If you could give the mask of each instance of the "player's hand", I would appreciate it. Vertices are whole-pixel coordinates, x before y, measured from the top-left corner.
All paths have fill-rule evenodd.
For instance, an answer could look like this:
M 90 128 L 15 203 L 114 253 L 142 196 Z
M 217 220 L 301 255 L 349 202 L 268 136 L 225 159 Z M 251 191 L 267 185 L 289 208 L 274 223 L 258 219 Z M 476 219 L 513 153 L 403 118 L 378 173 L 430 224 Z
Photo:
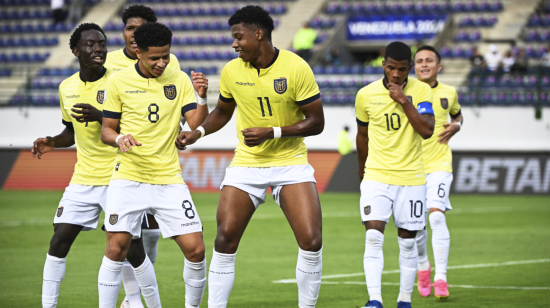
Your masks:
M 194 89 L 198 92 L 199 97 L 204 98 L 207 96 L 208 82 L 208 80 L 203 73 L 191 71 L 191 75 Z
M 127 152 L 127 151 L 132 149 L 132 146 L 140 146 L 143 144 L 135 140 L 131 134 L 127 134 L 119 139 L 119 149 L 123 152 Z
M 41 155 L 42 155 L 50 151 L 54 148 L 54 140 L 53 138 L 48 136 L 49 137 L 43 138 L 38 138 L 38 139 L 34 141 L 33 146 L 31 149 L 31 151 L 33 158 L 38 157 L 38 159 L 41 159 Z
M 244 137 L 244 142 L 246 146 L 253 147 L 259 145 L 265 141 L 269 139 L 273 139 L 274 135 L 273 128 L 269 127 L 270 128 L 262 128 L 256 127 L 254 128 L 250 128 L 242 130 L 241 131 Z
M 442 125 L 446 128 L 443 132 L 439 134 L 439 138 L 438 142 L 446 144 L 450 141 L 451 137 L 453 137 L 459 130 L 460 132 L 461 127 L 459 124 L 455 123 L 445 123 Z
M 359 168 L 358 173 L 360 181 L 363 181 L 365 170 L 364 166 L 363 168 Z
M 181 131 L 176 140 L 176 147 L 180 150 L 185 150 L 187 145 L 189 145 L 193 144 L 200 138 L 201 134 L 201 132 L 197 130 L 196 130 L 192 132 L 188 131 Z
M 93 106 L 89 104 L 84 104 L 78 103 L 80 104 L 75 104 L 71 110 L 72 111 L 71 116 L 81 123 L 86 122 L 92 122 L 94 121 L 101 122 L 102 118 L 102 112 Z M 81 109 L 76 109 L 79 108 Z
M 406 82 L 400 85 L 398 85 L 392 82 L 389 82 L 388 85 L 390 97 L 396 102 L 403 104 L 403 103 L 408 101 L 408 99 L 404 93 L 403 90 L 406 84 Z

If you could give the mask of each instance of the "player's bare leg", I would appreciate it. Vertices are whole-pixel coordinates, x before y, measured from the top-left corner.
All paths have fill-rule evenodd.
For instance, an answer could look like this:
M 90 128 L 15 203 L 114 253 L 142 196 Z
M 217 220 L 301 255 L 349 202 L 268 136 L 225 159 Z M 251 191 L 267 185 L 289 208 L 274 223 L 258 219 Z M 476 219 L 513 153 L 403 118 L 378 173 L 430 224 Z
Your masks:
M 206 284 L 206 268 L 205 249 L 202 232 L 197 232 L 176 236 L 174 239 L 182 251 L 185 257 L 185 262 L 183 272 L 183 277 L 185 284 L 185 308 L 192 308 L 199 307 L 201 302 Z
M 432 245 L 434 256 L 435 269 L 434 286 L 434 291 L 436 298 L 443 300 L 447 299 L 449 295 L 446 273 L 447 267 L 450 243 L 450 236 L 446 221 L 445 213 L 439 209 L 431 207 L 429 216 L 430 226 L 432 230 Z
M 318 297 L 321 283 L 322 265 L 322 216 L 321 207 L 317 191 L 314 183 L 308 182 L 283 186 L 279 197 L 280 205 L 293 231 L 299 246 L 299 251 L 296 272 L 299 296 L 299 307 L 303 308 L 308 307 L 315 307 Z
M 208 308 L 225 308 L 234 282 L 235 274 L 235 258 L 237 249 L 241 238 L 255 210 L 255 206 L 250 197 L 249 194 L 233 186 L 223 186 L 217 211 L 217 224 L 218 226 L 213 255 L 209 271 L 209 293 Z
M 367 287 L 369 298 L 367 305 L 375 306 L 374 300 L 382 304 L 381 287 L 382 272 L 384 267 L 383 247 L 384 241 L 384 232 L 387 222 L 375 220 L 365 222 L 366 235 L 364 259 L 363 261 Z
M 42 303 L 43 307 L 56 307 L 59 294 L 59 290 L 60 284 L 64 277 L 66 266 L 66 257 L 75 239 L 83 228 L 82 226 L 64 223 L 58 223 L 54 225 L 54 234 L 51 239 L 50 246 L 44 268 L 43 276 L 42 299 Z

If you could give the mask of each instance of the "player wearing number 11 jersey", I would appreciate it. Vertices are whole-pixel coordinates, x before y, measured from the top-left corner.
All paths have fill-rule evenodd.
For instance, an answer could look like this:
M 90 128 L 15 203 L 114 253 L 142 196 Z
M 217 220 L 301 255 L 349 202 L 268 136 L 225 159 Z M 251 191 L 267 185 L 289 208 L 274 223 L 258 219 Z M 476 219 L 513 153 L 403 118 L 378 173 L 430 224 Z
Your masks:
M 416 232 L 423 229 L 425 225 L 424 208 L 426 201 L 426 182 L 422 158 L 422 139 L 428 139 L 434 132 L 434 116 L 432 108 L 432 92 L 429 85 L 408 77 L 411 67 L 411 49 L 403 42 L 393 42 L 386 47 L 383 65 L 385 77 L 366 86 L 358 92 L 355 108 L 358 126 L 357 141 L 357 148 L 359 164 L 359 174 L 362 180 L 361 187 L 360 211 L 366 230 L 364 265 L 367 286 L 370 299 L 365 306 L 369 308 L 382 307 L 381 286 L 381 277 L 384 264 L 382 247 L 384 240 L 383 232 L 391 214 L 398 229 L 398 241 L 400 249 L 399 261 L 401 277 L 400 282 L 400 293 L 398 297 L 398 308 L 411 308 L 411 295 L 415 280 L 418 257 L 415 241 Z
M 306 62 L 293 53 L 275 48 L 271 42 L 271 33 L 274 27 L 272 19 L 266 11 L 258 6 L 247 6 L 238 10 L 228 21 L 234 40 L 232 47 L 240 54 L 238 58 L 228 63 L 223 69 L 220 84 L 220 97 L 216 108 L 199 128 L 193 132 L 186 132 L 185 144 L 192 144 L 203 135 L 213 133 L 222 128 L 231 119 L 233 112 L 237 109 L 236 119 L 239 142 L 235 151 L 235 156 L 221 185 L 222 191 L 217 213 L 218 227 L 213 256 L 209 271 L 209 293 L 208 308 L 222 308 L 227 306 L 235 275 L 235 260 L 237 248 L 248 223 L 257 207 L 264 202 L 267 188 L 271 186 L 274 199 L 282 209 L 293 230 L 299 246 L 298 259 L 296 270 L 299 295 L 299 307 L 314 307 L 319 293 L 322 265 L 321 209 L 315 185 L 314 170 L 308 163 L 304 137 L 321 133 L 324 127 L 324 118 L 320 94 L 312 71 Z

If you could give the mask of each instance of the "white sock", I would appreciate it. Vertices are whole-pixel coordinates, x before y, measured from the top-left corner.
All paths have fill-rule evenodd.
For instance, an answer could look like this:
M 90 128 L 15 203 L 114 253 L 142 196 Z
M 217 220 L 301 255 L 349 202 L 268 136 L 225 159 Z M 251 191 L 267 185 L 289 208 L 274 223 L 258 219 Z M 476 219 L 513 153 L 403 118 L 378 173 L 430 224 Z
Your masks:
M 153 265 L 156 261 L 156 260 L 158 252 L 158 244 L 161 232 L 160 229 L 142 229 L 142 236 L 143 244 L 145 251 L 151 262 Z
M 398 241 L 400 249 L 399 261 L 400 269 L 400 293 L 398 299 L 398 301 L 410 302 L 412 292 L 413 292 L 415 277 L 416 279 L 416 274 L 418 262 L 418 254 L 416 245 L 416 241 L 414 238 L 410 239 L 406 239 L 398 237 Z
M 447 281 L 446 275 L 447 269 L 449 251 L 450 243 L 450 236 L 448 228 L 446 224 L 446 218 L 444 213 L 440 212 L 434 212 L 429 215 L 430 224 L 432 231 L 432 244 L 434 256 L 435 264 L 435 274 L 434 281 L 438 280 L 442 280 Z
M 127 300 L 129 301 L 131 308 L 144 308 L 141 300 L 141 294 L 139 284 L 135 275 L 134 270 L 130 263 L 126 260 L 125 260 L 121 271 L 123 284 L 125 291 Z
M 160 308 L 161 305 L 158 287 L 154 268 L 148 257 L 146 257 L 142 265 L 133 269 L 135 274 L 138 282 L 144 299 L 148 308 Z
M 45 262 L 43 274 L 42 299 L 42 304 L 44 308 L 56 307 L 59 294 L 59 290 L 60 284 L 64 277 L 66 268 L 66 258 L 58 258 L 47 254 L 46 262 Z
M 423 229 L 424 230 L 417 231 L 416 239 L 416 243 L 418 252 L 418 270 L 421 271 L 425 271 L 429 270 L 430 266 L 430 264 L 428 260 L 427 249 L 427 230 Z
M 315 307 L 318 297 L 321 284 L 322 264 L 322 248 L 316 252 L 305 251 L 299 248 L 299 251 L 296 269 L 296 277 L 299 295 L 299 308 Z
M 192 308 L 199 307 L 202 300 L 203 295 L 206 284 L 206 258 L 202 262 L 194 263 L 196 262 L 191 262 L 185 259 L 183 274 L 183 279 L 185 283 L 185 308 Z
M 368 292 L 370 300 L 376 300 L 382 303 L 381 290 L 381 286 L 382 272 L 384 265 L 383 251 L 384 235 L 377 230 L 373 229 L 366 230 L 366 237 L 364 259 L 364 268 Z
M 100 269 L 98 277 L 99 306 L 101 308 L 111 308 L 115 307 L 120 289 L 121 283 L 121 271 L 123 266 L 123 262 L 113 261 L 104 256 Z
M 225 308 L 227 305 L 228 299 L 232 289 L 235 277 L 235 260 L 236 254 L 227 254 L 219 253 L 214 250 L 209 270 L 209 278 L 208 282 L 209 290 L 208 308 Z

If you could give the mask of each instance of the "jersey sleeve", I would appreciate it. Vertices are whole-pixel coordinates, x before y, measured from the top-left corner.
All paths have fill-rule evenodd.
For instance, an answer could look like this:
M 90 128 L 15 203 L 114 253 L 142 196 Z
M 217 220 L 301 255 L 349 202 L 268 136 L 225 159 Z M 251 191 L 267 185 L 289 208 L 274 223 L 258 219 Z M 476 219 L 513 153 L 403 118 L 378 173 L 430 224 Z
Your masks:
M 433 93 L 431 88 L 426 84 L 422 84 L 422 88 L 419 92 L 418 98 L 416 101 L 416 107 L 419 113 L 422 114 L 434 115 L 433 107 L 432 102 L 433 104 Z
M 367 126 L 369 122 L 369 117 L 366 108 L 366 97 L 363 95 L 363 91 L 361 91 L 357 94 L 356 99 L 355 106 L 356 118 L 357 124 L 361 126 Z
M 305 61 L 297 67 L 295 75 L 295 98 L 298 105 L 302 106 L 312 102 L 320 98 L 320 93 L 319 88 L 316 82 L 315 77 L 311 69 Z
M 187 112 L 191 110 L 193 110 L 197 108 L 197 106 L 194 89 L 190 79 L 187 75 L 182 72 L 179 73 L 183 74 L 182 89 L 183 90 L 181 98 L 181 114 L 183 115 Z
M 457 117 L 461 112 L 461 107 L 458 100 L 458 96 L 456 90 L 454 90 L 453 93 L 453 98 L 451 103 L 451 107 L 449 110 L 450 115 L 454 117 Z
M 59 98 L 62 115 L 62 121 L 64 125 L 68 126 L 72 126 L 72 120 L 70 115 L 66 109 L 64 107 L 63 96 L 61 92 L 61 86 L 59 89 Z
M 179 61 L 175 55 L 174 54 L 170 54 L 170 61 L 168 67 L 172 68 L 172 69 L 180 71 L 181 69 L 181 67 Z
M 122 103 L 121 103 L 117 85 L 116 84 L 116 78 L 111 78 L 107 81 L 106 88 L 104 94 L 104 102 L 103 117 L 111 118 L 116 119 L 120 119 L 122 112 Z
M 224 66 L 224 67 L 221 74 L 220 81 L 219 90 L 220 88 L 220 100 L 227 103 L 234 101 L 234 99 L 230 91 L 229 84 L 228 86 L 229 78 L 229 71 L 228 73 L 229 67 L 229 66 L 231 62 Z

